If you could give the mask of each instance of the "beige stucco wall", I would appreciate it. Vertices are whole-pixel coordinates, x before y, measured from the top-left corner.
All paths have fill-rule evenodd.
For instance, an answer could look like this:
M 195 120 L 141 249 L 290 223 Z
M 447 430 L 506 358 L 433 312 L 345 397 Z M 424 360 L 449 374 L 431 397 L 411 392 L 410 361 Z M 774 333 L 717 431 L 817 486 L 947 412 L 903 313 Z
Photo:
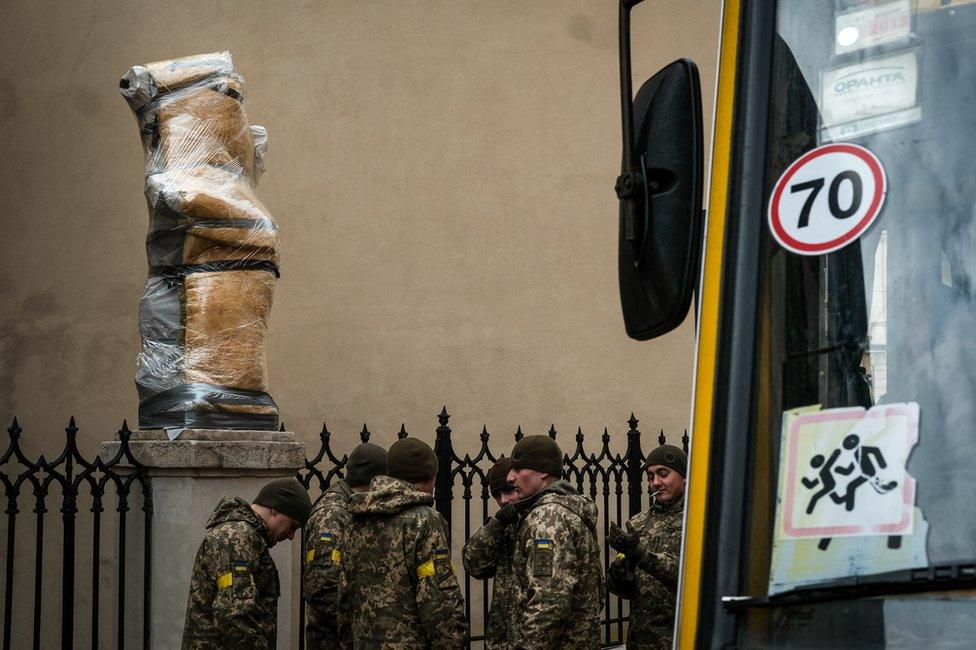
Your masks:
M 482 425 L 508 440 L 518 424 L 531 434 L 554 424 L 568 437 L 580 425 L 585 433 L 622 432 L 631 410 L 642 419 L 642 428 L 679 434 L 688 424 L 694 332 L 690 322 L 660 341 L 636 343 L 624 335 L 616 287 L 617 208 L 613 188 L 620 157 L 615 3 L 610 0 L 363 0 L 291 2 L 141 2 L 9 0 L 0 4 L 0 182 L 3 210 L 0 268 L 0 422 L 19 416 L 28 450 L 49 453 L 61 447 L 61 430 L 72 413 L 79 419 L 81 447 L 90 453 L 126 419 L 136 422 L 137 400 L 133 380 L 139 341 L 135 315 L 146 274 L 142 153 L 133 116 L 117 92 L 118 77 L 132 64 L 228 48 L 248 82 L 248 116 L 270 133 L 269 167 L 258 192 L 282 226 L 285 253 L 267 344 L 272 391 L 288 428 L 311 440 L 326 418 L 342 452 L 352 446 L 364 421 L 387 443 L 402 421 L 410 432 L 432 439 L 436 413 L 447 404 L 461 451 L 473 450 Z M 653 0 L 634 10 L 634 70 L 638 83 L 679 55 L 700 64 L 706 119 L 710 122 L 718 36 L 719 0 Z

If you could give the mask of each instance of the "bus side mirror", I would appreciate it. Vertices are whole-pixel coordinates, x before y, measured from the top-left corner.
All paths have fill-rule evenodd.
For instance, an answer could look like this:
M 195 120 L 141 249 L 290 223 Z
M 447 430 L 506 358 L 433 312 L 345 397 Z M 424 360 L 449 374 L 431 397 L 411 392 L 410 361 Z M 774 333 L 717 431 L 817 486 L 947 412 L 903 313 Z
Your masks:
M 618 264 L 621 303 L 627 334 L 634 339 L 645 340 L 663 335 L 678 326 L 686 316 L 699 280 L 704 217 L 702 206 L 703 168 L 703 137 L 700 81 L 696 65 L 688 59 L 677 60 L 659 71 L 640 88 L 632 104 L 630 100 L 629 5 L 628 0 L 621 0 L 621 95 L 624 132 L 623 165 L 616 189 L 620 205 L 620 226 Z

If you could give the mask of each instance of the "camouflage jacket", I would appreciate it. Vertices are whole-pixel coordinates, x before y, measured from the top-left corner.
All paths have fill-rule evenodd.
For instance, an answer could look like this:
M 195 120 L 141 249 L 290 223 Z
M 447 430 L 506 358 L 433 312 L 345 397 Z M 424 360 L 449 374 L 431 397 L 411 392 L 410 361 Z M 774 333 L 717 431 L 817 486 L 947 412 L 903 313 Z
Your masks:
M 443 519 L 432 507 L 434 500 L 432 495 L 414 490 L 409 483 L 386 476 L 378 476 L 371 481 L 369 492 L 354 494 L 348 503 L 352 518 L 340 545 L 340 630 L 345 638 L 351 638 L 354 649 L 409 650 L 427 648 L 465 648 L 468 630 L 462 597 L 451 559 L 450 547 Z
M 635 565 L 619 554 L 608 573 L 610 590 L 623 597 L 631 599 L 630 620 L 627 647 L 640 649 L 671 648 L 673 632 L 682 530 L 682 518 L 684 502 L 683 497 L 666 504 L 655 504 L 647 511 L 634 516 L 630 521 L 646 551 Z
M 277 601 L 280 590 L 277 570 L 268 550 L 275 542 L 273 535 L 259 515 L 253 512 L 249 503 L 240 498 L 225 498 L 220 501 L 206 525 L 208 531 L 197 553 L 191 578 L 182 646 L 184 650 L 199 650 L 219 648 L 251 648 L 263 650 L 275 648 L 277 632 Z
M 462 554 L 463 565 L 467 573 L 477 579 L 493 578 L 491 604 L 486 624 L 485 645 L 489 650 L 514 650 L 516 641 L 512 624 L 512 616 L 515 610 L 512 602 L 515 592 L 515 586 L 512 563 L 513 561 L 516 525 L 505 526 L 492 516 L 465 544 Z
M 591 499 L 580 495 L 567 481 L 559 480 L 548 485 L 535 495 L 517 504 L 522 516 L 517 533 L 513 561 L 515 592 L 513 600 L 516 647 L 535 650 L 593 648 L 600 647 L 599 619 L 604 597 L 604 578 L 596 532 L 597 508 Z
M 342 647 L 337 630 L 337 594 L 339 575 L 339 543 L 351 517 L 347 503 L 354 492 L 345 481 L 339 480 L 321 495 L 314 505 L 310 516 L 304 528 L 304 545 L 305 551 L 303 577 L 303 596 L 306 602 L 307 625 L 306 630 L 306 647 L 312 650 L 337 648 Z

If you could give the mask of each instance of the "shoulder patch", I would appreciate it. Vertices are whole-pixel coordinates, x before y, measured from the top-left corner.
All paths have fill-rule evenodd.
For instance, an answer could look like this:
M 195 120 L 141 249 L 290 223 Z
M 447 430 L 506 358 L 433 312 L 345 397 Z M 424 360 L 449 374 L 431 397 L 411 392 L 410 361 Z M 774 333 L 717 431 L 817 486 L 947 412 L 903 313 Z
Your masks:
M 454 568 L 451 562 L 450 554 L 447 549 L 437 549 L 434 553 L 434 561 L 435 575 L 438 581 L 441 581 L 454 573 Z
M 532 553 L 532 574 L 536 577 L 551 577 L 553 573 L 553 545 L 551 540 L 547 538 L 536 538 L 534 541 L 534 547 Z

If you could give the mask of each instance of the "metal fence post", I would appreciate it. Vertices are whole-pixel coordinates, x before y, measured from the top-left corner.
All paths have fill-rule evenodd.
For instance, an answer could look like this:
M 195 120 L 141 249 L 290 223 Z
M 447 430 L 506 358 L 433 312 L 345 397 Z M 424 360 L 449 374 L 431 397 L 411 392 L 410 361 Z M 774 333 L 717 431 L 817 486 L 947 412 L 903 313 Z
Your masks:
M 449 536 L 452 529 L 451 507 L 453 494 L 452 467 L 454 453 L 451 438 L 451 428 L 447 425 L 450 418 L 445 405 L 438 417 L 439 425 L 436 430 L 436 436 L 434 449 L 438 462 L 438 467 L 435 482 L 435 506 L 446 521 L 446 526 Z
M 643 479 L 643 464 L 644 456 L 641 449 L 640 440 L 641 433 L 637 428 L 638 421 L 632 412 L 628 423 L 630 428 L 627 433 L 626 466 L 626 472 L 628 480 L 628 506 L 629 516 L 632 517 L 641 511 L 641 487 Z
M 61 509 L 63 526 L 62 563 L 62 583 L 61 628 L 62 650 L 72 650 L 74 635 L 74 605 L 75 577 L 74 573 L 75 537 L 75 522 L 77 511 L 77 495 L 74 483 L 73 460 L 77 452 L 76 437 L 78 429 L 72 416 L 68 426 L 65 430 L 67 442 L 64 455 L 65 463 L 65 479 L 62 489 L 63 500 Z

